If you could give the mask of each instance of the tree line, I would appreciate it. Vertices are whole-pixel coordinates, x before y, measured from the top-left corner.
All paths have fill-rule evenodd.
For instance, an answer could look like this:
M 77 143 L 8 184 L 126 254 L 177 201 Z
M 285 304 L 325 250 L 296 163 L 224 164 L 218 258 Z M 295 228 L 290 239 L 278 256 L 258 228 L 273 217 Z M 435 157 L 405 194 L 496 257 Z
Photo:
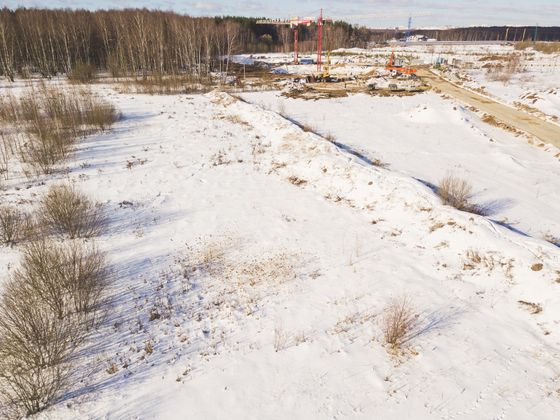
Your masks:
M 292 50 L 293 32 L 287 27 L 271 25 L 257 25 L 255 18 L 232 17 L 193 17 L 176 13 L 143 9 L 105 10 L 96 11 L 59 9 L 33 9 L 19 8 L 15 10 L 4 8 L 0 10 L 0 75 L 13 79 L 18 75 L 40 74 L 46 78 L 58 74 L 68 74 L 81 65 L 91 66 L 98 70 L 108 70 L 114 75 L 187 74 L 202 78 L 208 76 L 213 71 L 227 71 L 229 60 L 222 59 L 238 52 L 267 52 Z M 337 48 L 367 42 L 367 31 L 342 22 L 337 22 L 325 28 L 325 48 Z M 300 28 L 301 49 L 311 51 L 315 50 L 316 26 Z
M 68 74 L 84 66 L 94 71 L 110 71 L 113 76 L 125 75 L 186 74 L 198 78 L 207 78 L 212 71 L 227 72 L 229 68 L 229 57 L 235 53 L 290 52 L 293 48 L 293 31 L 287 26 L 259 25 L 256 18 L 238 17 L 193 17 L 170 12 L 142 9 L 108 10 L 90 11 L 86 10 L 18 8 L 14 10 L 3 8 L 0 12 L 0 75 L 12 80 L 17 76 L 26 77 L 34 73 L 49 77 L 59 74 Z M 439 30 L 413 31 L 439 40 L 462 41 L 504 40 L 515 41 L 551 41 L 560 39 L 560 27 L 537 28 L 531 27 L 474 27 Z M 329 50 L 344 47 L 366 47 L 371 42 L 379 42 L 404 36 L 405 32 L 392 29 L 369 29 L 337 21 L 325 25 L 323 48 Z M 316 50 L 317 26 L 313 25 L 299 27 L 300 51 L 311 52 Z
M 500 26 L 483 27 L 451 28 L 447 29 L 421 29 L 409 31 L 411 35 L 421 34 L 439 41 L 506 41 L 515 42 L 532 41 L 536 42 L 549 41 L 560 41 L 560 27 L 546 27 L 524 26 L 513 27 Z M 370 40 L 373 42 L 384 42 L 394 38 L 400 39 L 406 36 L 407 31 L 400 29 L 370 29 Z

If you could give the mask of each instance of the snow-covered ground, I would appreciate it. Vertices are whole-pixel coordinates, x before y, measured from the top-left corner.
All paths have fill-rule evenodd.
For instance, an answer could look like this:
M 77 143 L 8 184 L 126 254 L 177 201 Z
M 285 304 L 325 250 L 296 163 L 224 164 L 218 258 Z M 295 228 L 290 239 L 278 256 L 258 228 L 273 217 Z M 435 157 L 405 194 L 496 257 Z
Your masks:
M 458 82 L 465 87 L 480 91 L 500 101 L 537 114 L 553 122 L 560 123 L 560 53 L 543 53 L 530 48 L 523 50 L 516 50 L 513 44 L 457 44 L 453 45 L 428 42 L 424 44 L 396 45 L 366 49 L 354 48 L 333 50 L 330 56 L 332 67 L 331 73 L 356 76 L 382 69 L 392 53 L 413 65 L 432 65 L 438 62 L 445 62 L 454 66 L 445 76 L 454 82 Z M 249 64 L 259 61 L 275 66 L 276 70 L 287 73 L 310 74 L 316 71 L 316 66 L 308 64 L 296 66 L 291 65 L 292 55 L 281 53 L 240 55 L 233 58 L 238 62 Z M 511 76 L 510 80 L 504 81 L 497 80 L 489 66 L 507 66 L 507 62 L 513 56 L 519 56 L 519 65 Z M 303 55 L 303 58 L 314 59 L 315 55 Z
M 477 201 L 487 204 L 491 209 L 491 218 L 532 236 L 541 237 L 548 235 L 560 236 L 560 150 L 552 146 L 536 147 L 525 140 L 483 122 L 473 112 L 454 102 L 442 100 L 437 94 L 429 93 L 408 97 L 388 97 L 376 98 L 363 94 L 341 98 L 310 101 L 282 97 L 275 92 L 244 94 L 245 99 L 271 109 L 279 109 L 293 119 L 312 127 L 324 135 L 331 135 L 338 141 L 360 152 L 372 160 L 378 159 L 391 169 L 434 185 L 449 172 L 466 179 L 473 184 Z
M 467 72 L 471 81 L 465 85 L 472 88 L 482 88 L 493 97 L 513 106 L 520 107 L 529 112 L 534 112 L 556 123 L 560 122 L 560 56 L 556 56 L 557 64 L 546 71 L 542 69 L 536 70 L 526 70 L 512 74 L 511 80 L 505 81 L 492 80 L 493 78 L 487 71 L 481 70 L 474 70 Z
M 67 162 L 68 173 L 35 181 L 12 179 L 1 193 L 2 202 L 33 204 L 58 179 L 68 179 L 103 204 L 112 222 L 97 244 L 109 254 L 115 276 L 113 291 L 115 308 L 86 351 L 74 392 L 43 414 L 43 418 L 78 418 L 325 419 L 330 418 L 555 419 L 560 408 L 560 249 L 538 237 L 547 229 L 558 231 L 558 184 L 560 164 L 554 150 L 543 150 L 480 122 L 476 116 L 433 94 L 402 98 L 358 96 L 328 101 L 286 100 L 272 94 L 246 95 L 247 101 L 269 105 L 272 110 L 224 94 L 160 96 L 117 94 L 107 87 L 97 89 L 118 106 L 125 118 L 110 132 L 86 138 Z M 473 182 L 482 202 L 495 200 L 495 214 L 488 219 L 443 206 L 425 182 L 434 183 L 450 169 Z M 401 352 L 393 355 L 384 343 L 382 325 L 384 310 L 393 298 L 408 295 L 419 318 Z M 310 132 L 306 132 L 273 110 L 282 100 L 287 115 L 333 133 L 337 141 L 364 153 L 363 159 Z M 1 248 L 0 280 L 9 274 L 17 262 L 17 249 Z M 533 315 L 521 301 L 541 305 L 542 311 Z M 386 168 L 370 165 L 368 157 L 388 163 Z M 504 220 L 513 230 L 489 219 Z M 118 372 L 106 372 L 114 362 Z

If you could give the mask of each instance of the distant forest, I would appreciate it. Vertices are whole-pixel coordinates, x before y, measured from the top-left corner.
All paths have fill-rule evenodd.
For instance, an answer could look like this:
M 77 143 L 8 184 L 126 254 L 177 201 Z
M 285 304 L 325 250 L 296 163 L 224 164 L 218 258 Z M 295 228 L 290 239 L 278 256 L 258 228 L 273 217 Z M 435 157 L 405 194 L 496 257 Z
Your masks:
M 538 27 L 532 26 L 518 27 L 514 27 L 494 26 L 496 27 L 472 27 L 462 28 L 440 29 L 412 30 L 410 34 L 421 34 L 440 41 L 509 41 L 513 42 L 530 41 L 537 41 L 541 42 L 552 41 L 560 41 L 560 27 Z M 373 42 L 383 42 L 395 38 L 399 39 L 406 35 L 406 31 L 402 30 L 388 29 L 370 29 L 370 40 Z
M 12 79 L 17 75 L 25 75 L 35 73 L 48 77 L 58 74 L 68 74 L 78 66 L 93 66 L 97 70 L 109 70 L 113 75 L 144 74 L 189 74 L 205 78 L 210 72 L 227 70 L 228 60 L 219 59 L 239 52 L 279 52 L 292 50 L 293 33 L 287 26 L 258 25 L 256 18 L 234 17 L 192 17 L 174 13 L 141 9 L 99 11 L 36 9 L 21 9 L 11 10 L 5 8 L 0 10 L 0 74 Z M 356 45 L 365 46 L 369 39 L 369 32 L 363 28 L 358 28 L 343 22 L 335 22 L 325 27 L 324 49 L 332 49 Z M 315 50 L 316 26 L 300 28 L 300 45 L 303 52 Z
M 11 78 L 39 73 L 45 77 L 70 73 L 85 66 L 98 71 L 108 71 L 115 75 L 186 74 L 201 78 L 207 77 L 213 71 L 228 71 L 229 62 L 226 58 L 236 53 L 287 52 L 293 50 L 293 31 L 285 26 L 257 25 L 257 18 L 235 17 L 192 17 L 171 12 L 134 9 L 101 11 L 20 8 L 15 10 L 4 8 L 0 10 L 0 76 Z M 405 35 L 403 31 L 369 29 L 338 21 L 325 24 L 323 49 L 328 50 L 344 47 L 365 47 L 371 42 L 380 42 Z M 417 31 L 438 40 L 505 40 L 533 40 L 535 28 L 482 27 L 442 30 Z M 313 52 L 316 47 L 316 25 L 300 28 L 299 36 L 301 52 Z M 537 38 L 541 41 L 560 40 L 560 28 L 537 28 Z

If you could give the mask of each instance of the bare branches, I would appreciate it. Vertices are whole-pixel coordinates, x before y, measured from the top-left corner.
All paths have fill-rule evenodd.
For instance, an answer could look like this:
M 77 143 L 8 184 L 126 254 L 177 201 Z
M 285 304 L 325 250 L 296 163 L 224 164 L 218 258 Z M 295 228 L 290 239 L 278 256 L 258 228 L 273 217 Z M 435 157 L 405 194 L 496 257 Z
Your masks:
M 452 175 L 448 175 L 440 181 L 436 191 L 442 202 L 444 204 L 454 207 L 459 210 L 481 215 L 487 215 L 489 210 L 483 206 L 473 203 L 472 200 L 473 195 L 472 190 L 472 185 L 465 180 Z
M 72 185 L 66 184 L 59 184 L 51 187 L 43 199 L 40 211 L 40 219 L 45 226 L 55 232 L 61 234 L 67 234 L 71 238 L 97 236 L 101 231 L 103 226 L 104 220 L 100 205 L 91 201 L 88 197 L 75 189 Z
M 15 207 L 7 206 L 0 206 L 0 241 L 7 245 L 13 245 L 21 238 L 24 232 L 25 215 Z
M 31 166 L 38 173 L 51 173 L 54 166 L 65 158 L 70 152 L 77 138 L 96 131 L 108 129 L 120 117 L 113 105 L 93 95 L 91 91 L 83 88 L 65 89 L 43 85 L 38 88 L 32 88 L 26 91 L 18 98 L 10 95 L 0 98 L 0 122 L 6 123 L 9 131 L 0 134 L 0 170 L 7 173 L 7 165 L 11 157 L 18 156 L 25 163 Z M 22 141 L 14 134 L 21 133 Z
M 45 77 L 52 77 L 59 73 L 69 75 L 72 80 L 82 83 L 91 82 L 95 68 L 108 70 L 115 76 L 126 75 L 143 78 L 154 74 L 177 75 L 190 75 L 197 79 L 205 79 L 215 70 L 227 72 L 230 66 L 229 57 L 238 50 L 257 52 L 292 50 L 293 35 L 288 28 L 271 26 L 255 27 L 256 19 L 237 17 L 215 18 L 186 16 L 168 12 L 133 9 L 89 12 L 83 11 L 35 9 L 0 10 L 0 74 L 13 80 L 16 75 L 28 76 L 31 71 L 38 72 Z M 366 46 L 370 34 L 368 30 L 336 21 L 325 30 L 325 42 L 327 49 L 333 49 L 351 45 Z M 315 50 L 316 25 L 301 30 L 300 43 L 302 50 Z
M 0 413 L 6 414 L 5 409 L 12 409 L 20 416 L 34 414 L 52 403 L 70 384 L 71 358 L 76 348 L 85 338 L 90 328 L 95 325 L 107 285 L 108 273 L 103 255 L 94 248 L 75 241 L 64 245 L 45 240 L 31 243 L 24 248 L 21 266 L 5 286 L 0 305 Z

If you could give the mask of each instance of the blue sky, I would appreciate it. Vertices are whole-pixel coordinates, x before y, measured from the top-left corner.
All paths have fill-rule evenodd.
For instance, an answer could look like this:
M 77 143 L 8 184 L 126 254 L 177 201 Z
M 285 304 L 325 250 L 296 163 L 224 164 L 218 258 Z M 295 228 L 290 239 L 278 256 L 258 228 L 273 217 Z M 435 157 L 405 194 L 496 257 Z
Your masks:
M 335 19 L 341 19 L 372 27 L 385 27 L 406 26 L 408 17 L 412 15 L 414 27 L 477 25 L 523 25 L 560 26 L 560 0 L 372 0 L 246 0 L 125 0 L 2 0 L 3 4 L 10 8 L 21 6 L 32 7 L 50 7 L 85 8 L 89 9 L 108 8 L 143 7 L 171 10 L 192 15 L 232 15 L 282 17 L 316 15 L 322 6 L 325 10 L 326 15 Z

